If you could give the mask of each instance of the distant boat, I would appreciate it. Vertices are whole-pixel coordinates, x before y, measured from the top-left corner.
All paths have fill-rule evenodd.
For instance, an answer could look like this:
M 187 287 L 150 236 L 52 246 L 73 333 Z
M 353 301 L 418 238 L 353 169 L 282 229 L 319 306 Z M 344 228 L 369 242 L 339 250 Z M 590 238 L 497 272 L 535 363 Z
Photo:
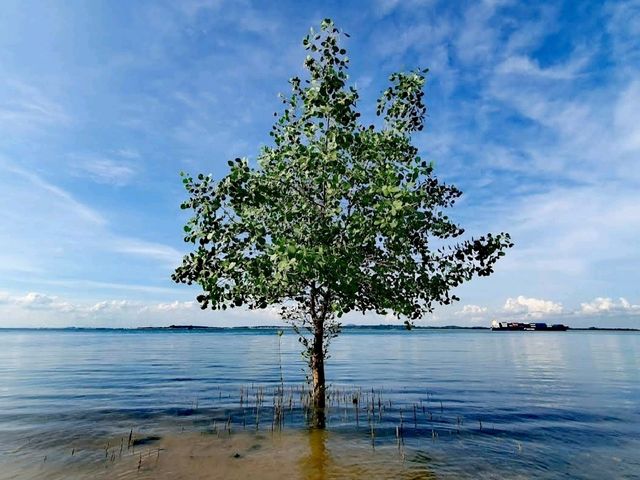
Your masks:
M 491 331 L 566 331 L 570 327 L 560 324 L 554 324 L 550 326 L 545 323 L 530 323 L 508 322 L 498 322 L 497 320 L 493 320 L 491 326 Z

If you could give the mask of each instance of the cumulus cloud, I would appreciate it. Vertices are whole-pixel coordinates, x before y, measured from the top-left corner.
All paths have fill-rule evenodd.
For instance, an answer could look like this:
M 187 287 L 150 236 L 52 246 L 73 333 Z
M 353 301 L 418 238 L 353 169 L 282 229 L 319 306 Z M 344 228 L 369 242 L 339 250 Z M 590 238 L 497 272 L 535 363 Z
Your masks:
M 176 300 L 176 301 L 168 303 L 161 303 L 149 306 L 145 306 L 142 311 L 172 312 L 183 311 L 187 311 L 192 310 L 197 307 L 196 303 L 192 301 L 185 301 L 181 302 Z
M 478 306 L 478 305 L 469 304 L 464 306 L 460 311 L 456 312 L 456 315 L 475 316 L 483 314 L 488 311 L 487 307 Z
M 521 295 L 515 298 L 508 298 L 505 303 L 503 310 L 510 313 L 521 314 L 532 317 L 540 317 L 548 315 L 561 314 L 563 310 L 562 304 L 553 302 L 554 301 L 525 297 Z
M 17 304 L 28 306 L 50 305 L 54 303 L 57 297 L 54 297 L 39 293 L 35 292 L 30 292 L 25 295 L 18 297 L 13 297 L 13 301 Z
M 64 298 L 39 292 L 16 293 L 0 291 L 0 327 L 24 326 L 29 327 L 120 327 L 161 326 L 175 324 L 192 324 L 217 326 L 282 325 L 278 307 L 273 306 L 263 310 L 249 311 L 241 308 L 224 311 L 201 310 L 197 302 L 190 300 L 176 300 L 163 302 L 141 301 L 126 299 L 109 299 L 98 301 L 85 301 Z M 547 317 L 562 316 L 570 326 L 585 326 L 598 325 L 602 319 L 608 319 L 608 325 L 617 320 L 616 326 L 636 327 L 636 319 L 640 314 L 640 306 L 624 298 L 613 299 L 606 297 L 598 297 L 575 308 L 566 308 L 554 301 L 521 296 L 508 298 L 501 309 L 472 304 L 465 305 L 457 311 L 446 314 L 435 314 L 418 322 L 422 325 L 439 325 L 458 324 L 462 325 L 485 324 L 488 318 L 531 318 L 543 320 Z M 391 316 L 369 315 L 362 321 L 362 316 L 354 313 L 345 318 L 345 323 L 384 324 L 396 323 L 397 319 Z
M 195 301 L 146 302 L 126 299 L 111 299 L 94 302 L 74 300 L 67 300 L 57 296 L 36 292 L 21 294 L 0 291 L 0 327 L 67 327 L 71 326 L 88 327 L 118 327 L 163 326 L 178 323 L 223 326 L 264 325 L 282 325 L 277 308 L 268 308 L 263 310 L 249 311 L 241 308 L 224 311 L 201 310 Z
M 121 311 L 127 309 L 140 308 L 140 302 L 133 302 L 125 300 L 110 300 L 108 301 L 102 301 L 95 304 L 87 308 L 87 312 L 104 312 Z
M 0 304 L 16 306 L 26 310 L 39 310 L 57 312 L 71 312 L 74 308 L 72 304 L 58 297 L 35 292 L 29 292 L 23 295 L 12 295 L 6 292 L 0 292 Z
M 621 297 L 617 301 L 607 297 L 596 297 L 593 301 L 585 303 L 581 303 L 580 313 L 587 315 L 604 314 L 613 314 L 617 313 L 628 314 L 635 314 L 640 315 L 640 305 L 631 304 L 627 299 Z

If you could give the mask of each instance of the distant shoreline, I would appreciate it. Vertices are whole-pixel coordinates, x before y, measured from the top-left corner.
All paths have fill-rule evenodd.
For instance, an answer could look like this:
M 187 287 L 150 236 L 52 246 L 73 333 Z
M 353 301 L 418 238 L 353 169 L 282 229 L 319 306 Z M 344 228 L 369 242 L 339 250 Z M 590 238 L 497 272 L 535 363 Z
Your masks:
M 192 325 L 153 326 L 129 327 L 14 327 L 0 327 L 0 331 L 5 330 L 28 330 L 39 331 L 43 330 L 60 331 L 182 331 L 205 330 L 210 331 L 249 330 L 291 330 L 289 326 L 266 325 L 258 326 L 240 326 L 224 327 L 214 326 Z M 342 330 L 406 330 L 405 325 L 344 325 Z M 490 327 L 478 326 L 464 327 L 466 326 L 447 325 L 449 326 L 413 326 L 411 330 L 490 330 Z M 631 332 L 640 332 L 640 328 L 610 327 L 569 327 L 569 331 L 600 331 Z

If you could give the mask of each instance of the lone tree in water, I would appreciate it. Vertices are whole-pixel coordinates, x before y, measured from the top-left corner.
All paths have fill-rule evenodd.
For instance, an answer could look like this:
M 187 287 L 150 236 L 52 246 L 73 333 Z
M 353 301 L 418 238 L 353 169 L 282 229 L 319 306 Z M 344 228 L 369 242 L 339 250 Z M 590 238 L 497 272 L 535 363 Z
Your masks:
M 261 149 L 256 168 L 240 157 L 229 162 L 230 172 L 219 181 L 201 174 L 194 178 L 183 173 L 183 181 L 190 198 L 181 207 L 195 212 L 185 227 L 185 241 L 194 243 L 194 251 L 186 255 L 172 277 L 177 282 L 200 285 L 204 292 L 196 297 L 202 308 L 224 309 L 244 306 L 252 310 L 278 305 L 283 319 L 292 325 L 299 336 L 312 374 L 313 426 L 325 427 L 325 363 L 329 341 L 340 333 L 340 317 L 352 311 L 392 314 L 408 324 L 433 310 L 434 306 L 459 300 L 450 290 L 475 276 L 487 276 L 507 248 L 513 246 L 506 232 L 458 242 L 452 240 L 464 232 L 443 213 L 462 194 L 455 186 L 443 184 L 435 178 L 432 165 L 419 157 L 417 148 L 411 145 L 411 134 L 423 129 L 426 110 L 423 97 L 426 69 L 390 75 L 390 84 L 377 103 L 377 115 L 385 120 L 381 129 L 361 124 L 356 109 L 358 94 L 355 88 L 347 85 L 347 53 L 339 44 L 341 33 L 329 19 L 322 21 L 320 33 L 312 31 L 302 42 L 308 53 L 304 63 L 309 78 L 291 78 L 291 96 L 283 97 L 284 109 L 272 128 L 273 145 Z M 429 245 L 435 238 L 438 247 Z

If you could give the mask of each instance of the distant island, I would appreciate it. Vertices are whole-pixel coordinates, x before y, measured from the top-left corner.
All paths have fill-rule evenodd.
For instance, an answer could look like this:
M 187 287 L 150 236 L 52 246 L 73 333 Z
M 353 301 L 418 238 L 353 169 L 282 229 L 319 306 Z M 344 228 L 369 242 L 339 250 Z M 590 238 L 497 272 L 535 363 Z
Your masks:
M 252 326 L 222 327 L 195 325 L 169 325 L 171 326 L 157 327 L 151 326 L 137 327 L 138 330 L 218 330 L 241 329 L 289 329 L 292 327 L 286 326 L 276 326 L 272 325 Z M 374 330 L 406 330 L 406 325 L 393 325 L 389 324 L 371 325 L 357 325 L 349 324 L 342 327 L 345 330 L 355 330 L 359 329 Z M 467 327 L 452 325 L 446 326 L 413 326 L 412 329 L 449 329 L 484 330 L 488 330 L 490 327 L 476 326 Z
M 0 327 L 0 330 L 35 330 L 80 331 L 134 331 L 138 330 L 155 331 L 182 331 L 199 330 L 218 331 L 241 330 L 291 330 L 289 326 L 266 325 L 250 326 L 229 326 L 225 327 L 217 326 L 194 325 L 186 324 L 184 325 L 154 326 L 126 327 L 79 327 L 75 326 L 63 327 Z M 378 330 L 382 331 L 399 330 L 407 330 L 406 325 L 393 325 L 389 324 L 369 325 L 357 325 L 349 324 L 342 326 L 343 330 Z M 448 325 L 444 326 L 412 326 L 411 330 L 470 330 L 474 331 L 483 330 L 490 330 L 490 327 L 480 326 L 467 326 Z M 569 327 L 568 331 L 607 331 L 630 332 L 640 332 L 640 328 L 608 327 L 593 327 Z
M 638 328 L 626 328 L 604 327 L 590 327 L 576 328 L 570 327 L 569 330 L 582 331 L 626 331 L 635 332 L 640 331 L 640 329 Z
M 292 327 L 269 325 L 222 327 L 214 326 L 192 325 L 174 325 L 158 327 L 152 326 L 137 327 L 138 330 L 210 330 L 267 329 L 289 329 Z M 359 325 L 349 324 L 342 327 L 345 330 L 407 330 L 405 325 L 386 324 L 372 325 Z M 478 326 L 467 326 L 448 325 L 444 326 L 412 326 L 412 329 L 419 330 L 490 330 L 490 327 Z M 595 327 L 568 327 L 568 330 L 579 331 L 623 331 L 638 332 L 640 329 L 636 328 Z

